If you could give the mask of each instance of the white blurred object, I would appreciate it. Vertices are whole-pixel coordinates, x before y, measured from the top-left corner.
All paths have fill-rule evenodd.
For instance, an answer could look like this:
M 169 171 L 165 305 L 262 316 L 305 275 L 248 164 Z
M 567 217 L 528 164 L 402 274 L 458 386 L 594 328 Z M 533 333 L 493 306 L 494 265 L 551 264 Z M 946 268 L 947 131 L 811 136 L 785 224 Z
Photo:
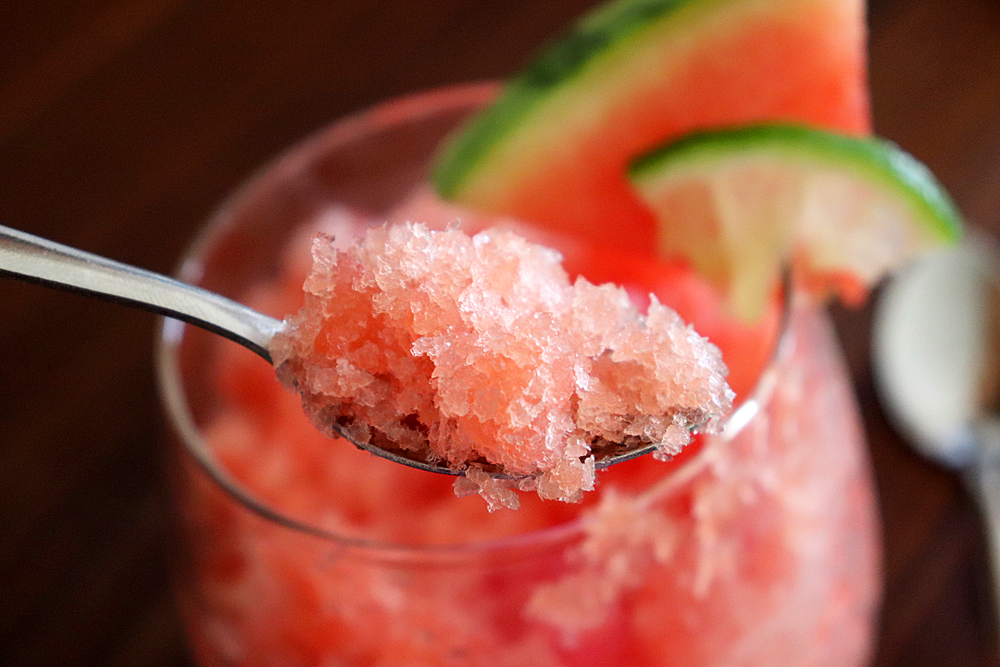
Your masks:
M 984 397 L 995 360 L 998 331 L 994 330 L 1000 268 L 995 249 L 983 237 L 970 237 L 962 245 L 933 252 L 902 271 L 886 288 L 876 307 L 872 349 L 877 386 L 884 406 L 899 428 L 928 456 L 956 468 L 968 465 L 974 455 L 966 432 L 969 425 L 984 416 L 985 405 L 994 397 Z
M 995 599 L 1000 602 L 1000 256 L 993 240 L 971 234 L 961 245 L 932 253 L 900 272 L 885 289 L 876 306 L 872 343 L 873 371 L 880 399 L 890 418 L 924 455 L 965 473 L 968 484 L 979 500 L 987 526 L 992 555 Z

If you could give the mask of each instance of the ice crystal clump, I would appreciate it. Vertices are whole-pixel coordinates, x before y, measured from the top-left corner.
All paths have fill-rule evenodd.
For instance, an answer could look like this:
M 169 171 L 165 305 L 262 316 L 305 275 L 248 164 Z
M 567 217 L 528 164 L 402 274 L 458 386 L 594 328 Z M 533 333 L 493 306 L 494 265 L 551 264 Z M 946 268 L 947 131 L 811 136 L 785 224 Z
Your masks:
M 479 492 L 494 506 L 517 507 L 517 497 L 508 487 L 531 488 L 544 498 L 575 501 L 594 486 L 595 460 L 612 443 L 659 445 L 664 455 L 674 455 L 689 441 L 691 431 L 714 424 L 731 409 L 733 395 L 725 381 L 726 369 L 716 348 L 655 299 L 643 316 L 622 289 L 611 285 L 596 286 L 581 278 L 571 284 L 557 252 L 529 242 L 510 231 L 490 230 L 470 236 L 457 229 L 434 231 L 419 223 L 373 228 L 350 249 L 337 249 L 331 237 L 320 234 L 313 240 L 313 268 L 305 284 L 305 305 L 273 340 L 271 351 L 281 380 L 301 394 L 305 409 L 318 428 L 342 432 L 356 442 L 372 442 L 469 472 L 455 485 L 458 493 Z M 497 485 L 490 474 L 504 472 L 515 481 Z

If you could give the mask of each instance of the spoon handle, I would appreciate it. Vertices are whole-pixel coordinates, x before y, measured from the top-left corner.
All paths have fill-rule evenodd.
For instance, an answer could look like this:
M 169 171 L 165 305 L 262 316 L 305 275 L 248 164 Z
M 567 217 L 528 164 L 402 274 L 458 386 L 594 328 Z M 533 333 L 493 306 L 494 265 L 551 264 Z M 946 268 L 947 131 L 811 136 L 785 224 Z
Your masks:
M 213 293 L 152 272 L 108 259 L 0 225 L 0 274 L 58 289 L 100 298 L 184 321 L 230 339 L 250 349 L 270 362 L 268 346 L 272 336 L 281 326 L 281 322 Z
M 981 453 L 978 463 L 970 469 L 970 480 L 982 510 L 991 561 L 991 571 L 994 593 L 993 601 L 1000 609 L 1000 419 L 987 417 L 977 421 L 970 429 L 971 435 L 976 441 L 976 450 Z

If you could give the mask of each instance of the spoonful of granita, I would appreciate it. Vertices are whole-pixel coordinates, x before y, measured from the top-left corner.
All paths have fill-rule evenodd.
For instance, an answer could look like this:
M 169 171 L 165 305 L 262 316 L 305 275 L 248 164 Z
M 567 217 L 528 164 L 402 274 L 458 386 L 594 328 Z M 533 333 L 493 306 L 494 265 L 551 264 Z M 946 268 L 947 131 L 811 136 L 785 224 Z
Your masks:
M 304 285 L 305 306 L 282 323 L 205 290 L 0 226 L 0 274 L 112 300 L 180 319 L 238 341 L 274 364 L 280 381 L 301 395 L 304 408 L 317 428 L 381 456 L 422 469 L 462 476 L 455 488 L 493 498 L 514 488 L 537 491 L 542 498 L 575 501 L 594 486 L 594 471 L 651 451 L 668 458 L 679 452 L 697 430 L 713 430 L 733 406 L 720 351 L 654 298 L 643 315 L 621 287 L 594 285 L 580 277 L 571 283 L 557 252 L 499 228 L 469 235 L 457 228 L 433 232 L 421 223 L 374 227 L 347 249 L 338 248 L 330 236 L 318 234 L 312 243 L 313 267 Z

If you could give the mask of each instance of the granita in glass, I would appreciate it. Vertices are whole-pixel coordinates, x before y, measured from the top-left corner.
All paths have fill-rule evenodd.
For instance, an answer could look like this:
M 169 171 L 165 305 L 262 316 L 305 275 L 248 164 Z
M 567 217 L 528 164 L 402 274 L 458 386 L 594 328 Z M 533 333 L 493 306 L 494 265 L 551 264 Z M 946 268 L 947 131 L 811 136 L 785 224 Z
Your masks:
M 759 324 L 746 325 L 728 316 L 716 292 L 688 270 L 514 221 L 485 217 L 438 202 L 426 184 L 430 161 L 445 134 L 496 95 L 494 85 L 441 90 L 389 103 L 336 124 L 297 147 L 246 185 L 218 213 L 186 258 L 181 277 L 280 318 L 299 310 L 310 265 L 310 239 L 319 231 L 346 243 L 373 227 L 414 222 L 444 230 L 458 222 L 468 232 L 502 225 L 560 252 L 569 276 L 620 284 L 643 311 L 651 293 L 721 349 L 737 405 L 715 434 L 701 434 L 669 462 L 644 456 L 596 473 L 595 488 L 573 504 L 517 492 L 520 508 L 493 510 L 475 493 L 458 497 L 452 477 L 409 468 L 363 452 L 344 440 L 324 436 L 308 422 L 299 396 L 280 385 L 273 368 L 235 343 L 168 321 L 159 350 L 162 390 L 179 443 L 175 483 L 182 544 L 178 567 L 178 599 L 195 659 L 200 665 L 389 667 L 487 665 L 493 667 L 863 665 L 869 655 L 880 586 L 878 532 L 871 477 L 855 403 L 829 323 L 818 303 L 793 290 L 773 302 Z

